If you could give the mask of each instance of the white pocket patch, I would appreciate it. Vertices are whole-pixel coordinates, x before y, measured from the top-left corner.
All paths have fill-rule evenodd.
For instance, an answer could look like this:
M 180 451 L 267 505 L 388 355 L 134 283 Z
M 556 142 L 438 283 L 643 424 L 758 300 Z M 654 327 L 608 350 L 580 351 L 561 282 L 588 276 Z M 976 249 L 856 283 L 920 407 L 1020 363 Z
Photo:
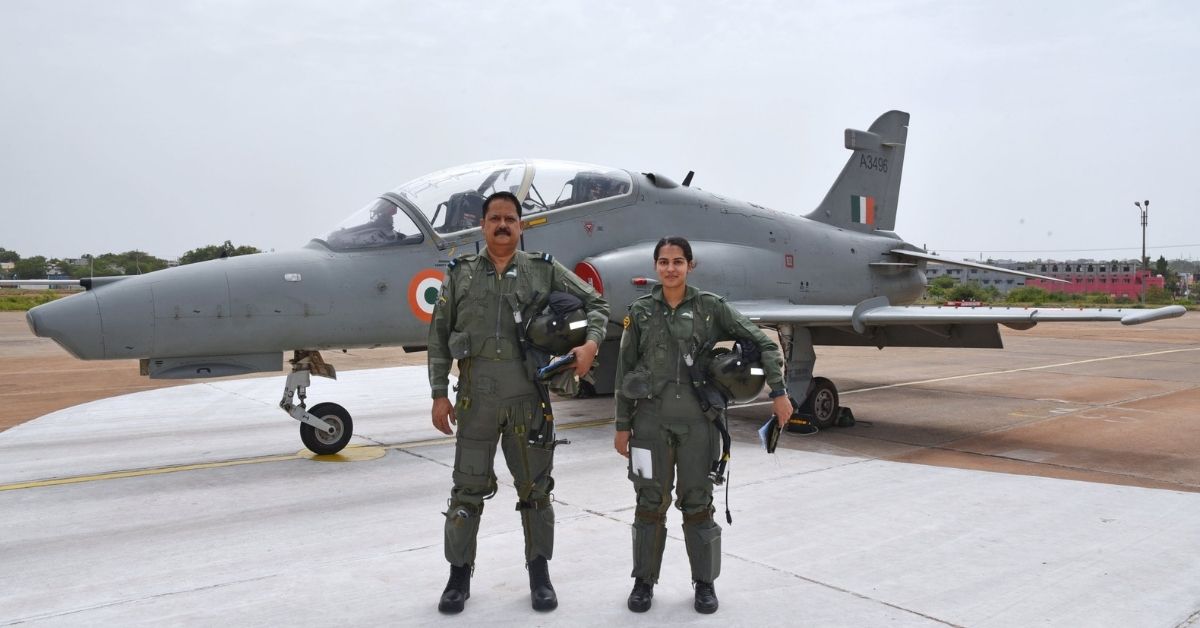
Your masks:
M 631 465 L 633 473 L 644 479 L 653 480 L 652 450 L 635 447 L 630 447 L 631 459 Z

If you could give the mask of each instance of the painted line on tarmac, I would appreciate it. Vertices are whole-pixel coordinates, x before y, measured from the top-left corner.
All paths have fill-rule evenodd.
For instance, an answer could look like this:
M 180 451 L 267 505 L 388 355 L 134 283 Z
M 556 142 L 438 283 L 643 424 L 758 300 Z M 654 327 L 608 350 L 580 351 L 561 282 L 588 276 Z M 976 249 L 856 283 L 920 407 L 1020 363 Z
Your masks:
M 891 384 L 844 391 L 838 391 L 840 396 L 857 393 L 934 383 L 979 377 L 1056 368 L 1097 362 L 1131 358 L 1137 358 L 1182 352 L 1200 351 L 1200 347 L 1166 350 L 1135 354 L 1130 354 L 1097 358 L 1022 368 L 975 373 Z M 772 401 L 762 401 L 745 404 L 741 404 L 736 407 L 749 407 L 771 405 Z
M 340 454 L 316 457 L 309 451 L 303 450 L 295 454 L 273 455 L 212 462 L 136 469 L 5 484 L 0 484 L 0 492 L 36 488 L 138 477 L 142 477 L 182 472 L 296 460 L 338 461 Z M 398 450 L 455 443 L 455 436 L 442 437 L 381 446 L 377 445 L 358 445 L 346 448 L 346 451 L 360 449 L 385 449 Z M 562 425 L 558 431 L 595 427 L 613 423 L 611 418 L 584 421 Z
M 12 490 L 16 490 L 117 479 L 157 475 L 187 471 L 209 469 L 290 460 L 296 460 L 302 458 L 297 454 L 258 457 L 207 463 L 202 463 L 109 472 L 96 474 L 73 476 L 0 485 L 0 492 Z
M 847 391 L 841 394 L 857 393 L 894 388 L 978 377 L 1065 367 L 1083 364 L 1122 359 L 1147 357 L 1151 356 L 1192 351 L 1200 351 L 1200 347 L 1166 350 L 1135 354 L 1130 354 L 1097 358 L 1037 366 L 961 375 L 899 383 Z

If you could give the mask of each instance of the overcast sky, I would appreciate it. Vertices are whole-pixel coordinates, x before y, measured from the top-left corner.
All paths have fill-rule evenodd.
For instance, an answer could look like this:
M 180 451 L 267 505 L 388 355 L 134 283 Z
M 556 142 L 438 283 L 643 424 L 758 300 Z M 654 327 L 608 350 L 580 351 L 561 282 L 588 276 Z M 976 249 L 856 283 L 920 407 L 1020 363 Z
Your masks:
M 897 108 L 912 114 L 896 230 L 907 240 L 953 258 L 1138 257 L 1142 240 L 1135 200 L 1151 199 L 1148 254 L 1200 259 L 1200 122 L 1200 4 L 1193 2 L 729 2 L 408 2 L 357 0 L 331 2 L 2 0 L 0 18 L 0 247 L 54 258 L 137 248 L 165 258 L 223 240 L 277 250 L 297 247 L 325 232 L 375 196 L 419 175 L 459 163 L 506 157 L 570 159 L 675 176 L 694 170 L 696 187 L 801 215 L 818 204 L 849 155 L 841 143 L 845 127 L 866 128 L 882 112 Z

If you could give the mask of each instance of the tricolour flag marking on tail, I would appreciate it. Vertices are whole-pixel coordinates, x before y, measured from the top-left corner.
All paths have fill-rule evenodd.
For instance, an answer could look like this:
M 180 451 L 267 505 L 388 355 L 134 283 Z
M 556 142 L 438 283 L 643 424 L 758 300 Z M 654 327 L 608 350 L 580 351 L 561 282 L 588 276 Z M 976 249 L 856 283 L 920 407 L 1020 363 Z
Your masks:
M 851 214 L 852 222 L 862 224 L 873 225 L 875 221 L 875 201 L 874 197 L 864 196 L 851 196 Z

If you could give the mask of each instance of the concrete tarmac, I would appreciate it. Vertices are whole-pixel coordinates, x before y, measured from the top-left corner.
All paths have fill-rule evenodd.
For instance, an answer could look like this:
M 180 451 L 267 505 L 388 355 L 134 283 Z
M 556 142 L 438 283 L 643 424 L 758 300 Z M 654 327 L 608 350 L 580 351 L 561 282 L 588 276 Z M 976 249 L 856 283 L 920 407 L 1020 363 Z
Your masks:
M 435 609 L 447 572 L 441 549 L 441 527 L 453 459 L 453 444 L 430 427 L 423 366 L 344 371 L 337 381 L 316 380 L 309 401 L 338 401 L 354 413 L 356 437 L 346 456 L 321 459 L 300 452 L 296 424 L 276 408 L 282 376 L 215 381 L 142 391 L 65 407 L 0 434 L 0 625 L 437 625 L 458 622 L 501 625 L 732 624 L 736 625 L 1187 626 L 1200 619 L 1200 441 L 1200 318 L 1193 314 L 1139 327 L 1066 323 L 1004 334 L 1007 350 L 818 348 L 817 372 L 834 380 L 861 422 L 808 437 L 785 434 L 778 454 L 762 453 L 753 431 L 765 420 L 763 403 L 737 409 L 732 420 L 735 442 L 729 503 L 735 524 L 725 526 L 721 610 L 713 617 L 694 613 L 678 512 L 671 512 L 664 572 L 649 613 L 627 612 L 633 495 L 622 459 L 611 450 L 611 399 L 560 402 L 561 435 L 574 441 L 556 453 L 557 549 L 550 567 L 562 606 L 549 615 L 530 611 L 515 497 L 502 463 L 497 466 L 502 488 L 486 509 L 472 596 L 462 617 L 444 618 Z

